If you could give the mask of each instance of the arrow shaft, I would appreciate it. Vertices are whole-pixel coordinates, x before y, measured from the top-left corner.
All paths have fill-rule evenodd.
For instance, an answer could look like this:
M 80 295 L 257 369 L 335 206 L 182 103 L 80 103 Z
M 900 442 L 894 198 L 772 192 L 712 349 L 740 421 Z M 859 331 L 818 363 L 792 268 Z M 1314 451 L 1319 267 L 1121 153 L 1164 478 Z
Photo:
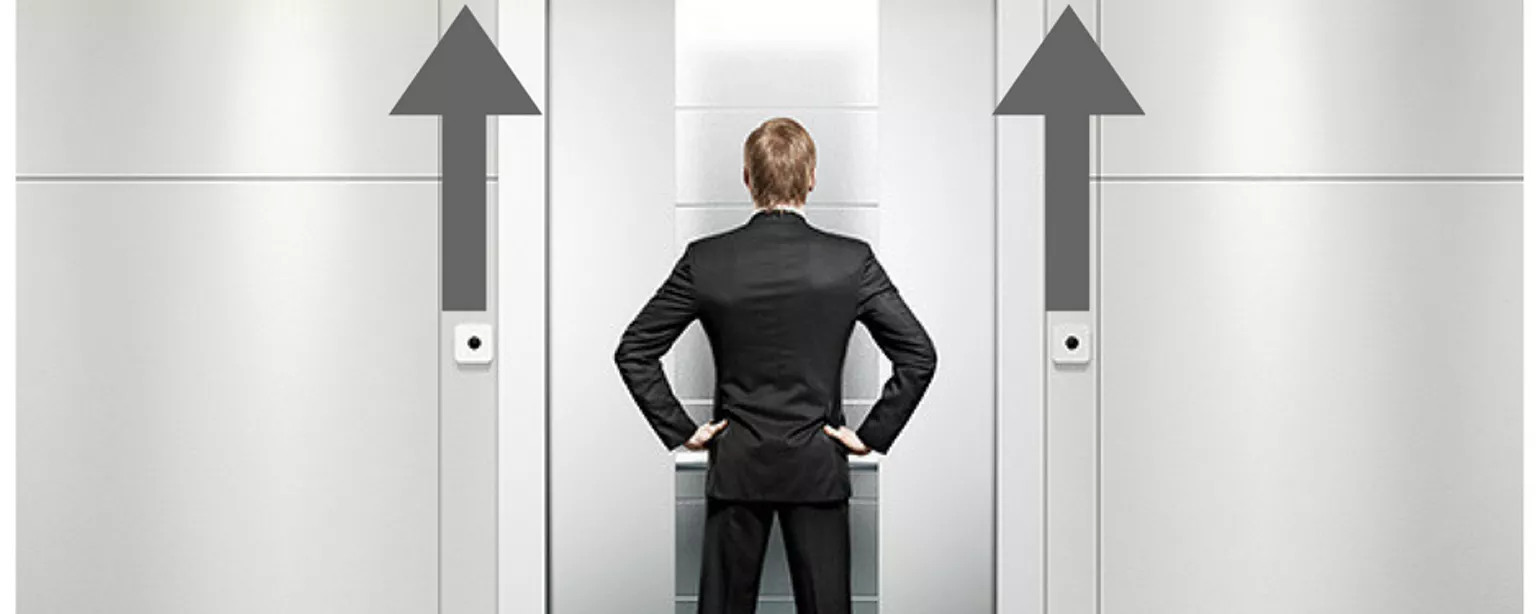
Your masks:
M 1089 117 L 1085 115 L 1054 114 L 1046 116 L 1045 201 L 1045 234 L 1046 307 L 1048 311 L 1087 311 L 1090 307 L 1090 258 L 1089 161 Z
M 440 228 L 441 302 L 443 311 L 485 311 L 487 301 L 487 262 L 486 117 L 482 114 L 450 114 L 441 119 L 441 217 Z

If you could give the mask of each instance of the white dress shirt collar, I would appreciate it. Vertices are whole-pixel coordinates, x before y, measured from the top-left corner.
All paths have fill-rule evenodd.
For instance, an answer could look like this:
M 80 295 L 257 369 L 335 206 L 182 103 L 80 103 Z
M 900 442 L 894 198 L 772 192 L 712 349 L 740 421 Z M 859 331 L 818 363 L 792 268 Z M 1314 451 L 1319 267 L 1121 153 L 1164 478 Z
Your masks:
M 799 215 L 804 216 L 803 205 L 778 204 L 762 209 L 766 211 L 788 211 Z

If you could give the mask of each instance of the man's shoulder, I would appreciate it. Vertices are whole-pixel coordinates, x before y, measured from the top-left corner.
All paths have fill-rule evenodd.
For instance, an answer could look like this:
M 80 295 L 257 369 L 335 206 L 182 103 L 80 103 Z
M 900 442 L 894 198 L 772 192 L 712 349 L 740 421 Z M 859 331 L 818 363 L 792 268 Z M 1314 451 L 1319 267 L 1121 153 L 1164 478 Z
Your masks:
M 864 240 L 854 236 L 842 234 L 811 226 L 817 236 L 831 244 L 853 251 L 867 251 L 871 249 L 869 243 Z
M 727 244 L 739 238 L 746 226 L 739 226 L 730 229 L 701 237 L 696 238 L 690 241 L 687 245 L 687 249 L 696 253 L 701 250 L 705 250 Z
M 867 241 L 857 237 L 812 227 L 822 254 L 834 257 L 837 261 L 853 263 L 861 262 L 873 255 L 873 249 Z
M 872 247 L 868 242 L 860 238 L 823 229 L 808 223 L 805 227 L 808 231 L 801 236 L 806 240 L 829 249 L 834 253 L 851 257 L 862 258 L 872 253 Z M 687 245 L 687 250 L 697 255 L 720 249 L 738 249 L 752 244 L 754 237 L 749 225 L 743 225 L 691 240 Z

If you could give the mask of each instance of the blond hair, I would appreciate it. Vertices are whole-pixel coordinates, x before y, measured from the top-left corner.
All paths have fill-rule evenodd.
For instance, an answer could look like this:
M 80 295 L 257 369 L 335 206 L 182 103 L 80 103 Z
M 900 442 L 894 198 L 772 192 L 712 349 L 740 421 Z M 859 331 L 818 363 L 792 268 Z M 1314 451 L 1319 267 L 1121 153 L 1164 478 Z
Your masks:
M 757 207 L 767 207 L 775 204 L 788 203 L 803 204 L 812 187 L 816 160 L 815 144 L 807 131 L 793 119 L 780 117 L 766 120 L 748 135 L 744 148 L 745 169 L 749 179 L 751 195 Z

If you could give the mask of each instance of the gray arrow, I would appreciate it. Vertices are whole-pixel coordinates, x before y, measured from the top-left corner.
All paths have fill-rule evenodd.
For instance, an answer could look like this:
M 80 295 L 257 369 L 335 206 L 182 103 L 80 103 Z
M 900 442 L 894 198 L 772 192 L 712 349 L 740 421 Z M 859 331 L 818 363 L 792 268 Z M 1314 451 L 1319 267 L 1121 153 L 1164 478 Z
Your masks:
M 487 300 L 486 164 L 486 118 L 491 115 L 539 115 L 538 109 L 468 7 L 461 10 L 395 106 L 390 115 L 442 115 L 440 136 L 441 158 L 441 302 L 444 311 L 485 311 Z
M 1090 307 L 1089 125 L 1092 115 L 1143 115 L 1142 110 L 1071 7 L 1067 7 L 996 109 L 994 115 L 1045 115 L 1045 188 L 1045 227 L 1046 309 L 1050 311 L 1087 311 Z

